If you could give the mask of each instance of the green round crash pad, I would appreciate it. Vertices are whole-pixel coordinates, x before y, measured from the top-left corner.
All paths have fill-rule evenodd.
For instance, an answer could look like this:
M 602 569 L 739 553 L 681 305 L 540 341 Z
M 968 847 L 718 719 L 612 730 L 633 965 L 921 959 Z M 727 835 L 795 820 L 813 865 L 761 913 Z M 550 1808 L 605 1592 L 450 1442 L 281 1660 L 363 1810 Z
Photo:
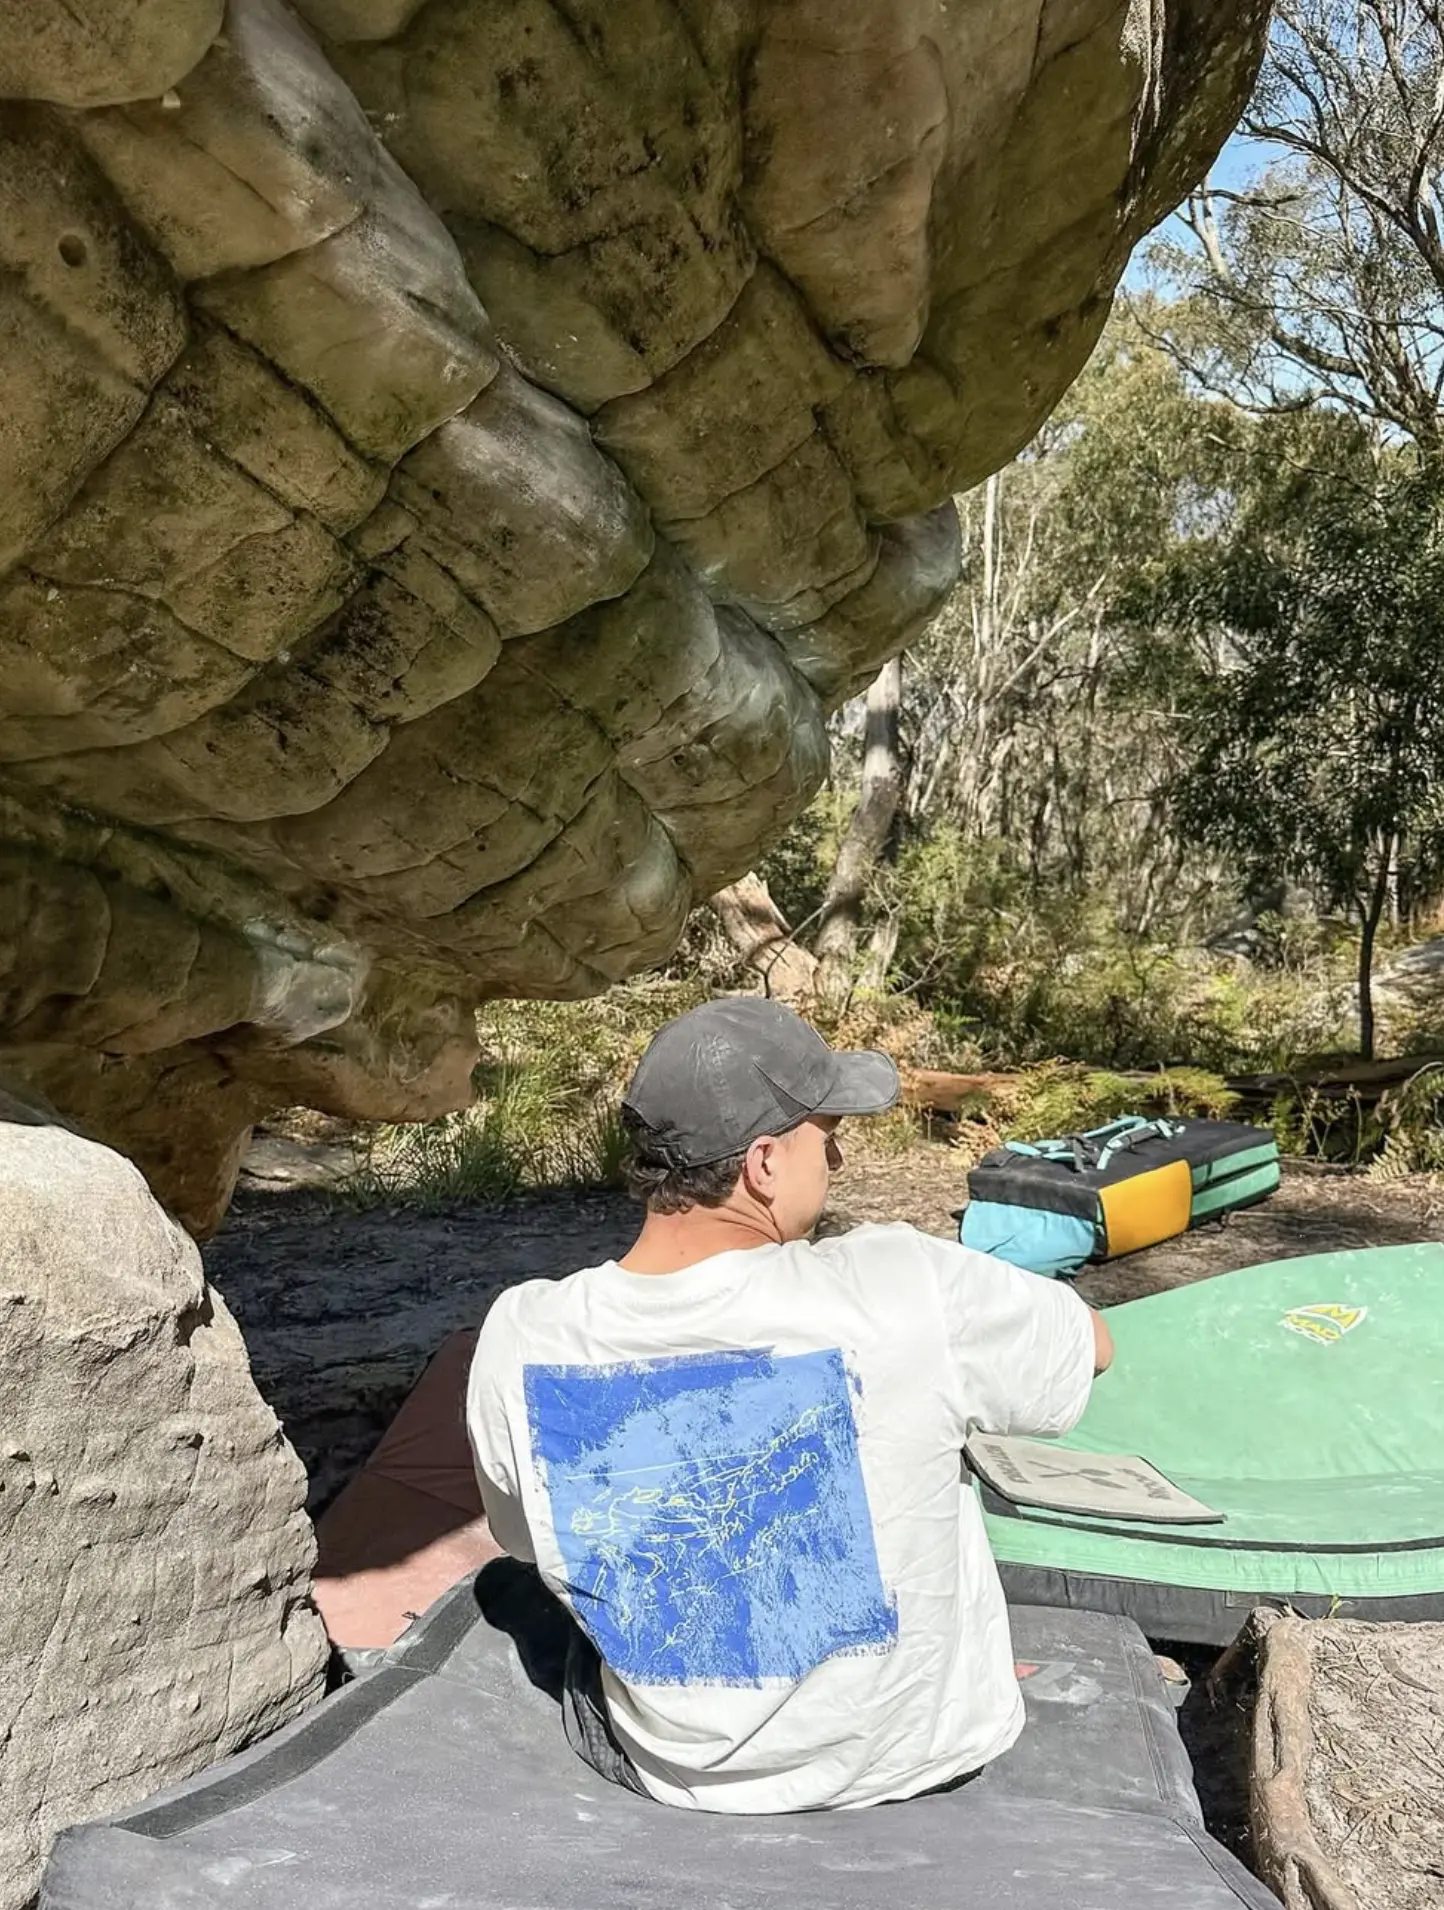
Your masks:
M 1152 1636 L 1227 1643 L 1255 1604 L 1285 1605 L 1307 1614 L 1405 1620 L 1444 1617 L 1444 1245 L 1430 1244 L 1297 1258 L 1240 1271 L 1108 1309 L 1117 1358 L 1097 1383 L 1084 1419 L 1061 1444 L 1084 1451 L 1140 1454 L 1181 1487 L 1225 1516 L 1216 1526 L 1147 1525 L 1012 1505 L 982 1487 L 989 1537 L 1011 1600 L 1082 1607 L 1130 1615 Z

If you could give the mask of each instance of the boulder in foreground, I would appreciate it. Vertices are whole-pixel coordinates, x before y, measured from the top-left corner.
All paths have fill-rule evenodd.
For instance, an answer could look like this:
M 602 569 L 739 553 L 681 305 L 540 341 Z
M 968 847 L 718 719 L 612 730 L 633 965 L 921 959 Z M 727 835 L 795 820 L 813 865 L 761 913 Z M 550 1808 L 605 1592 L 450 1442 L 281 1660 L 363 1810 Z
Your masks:
M 328 1647 L 309 1593 L 315 1550 L 301 1465 L 253 1384 L 242 1338 L 219 1296 L 205 1283 L 196 1246 L 159 1208 L 137 1170 L 118 1156 L 0 1095 L 0 1584 L 0 1910 L 28 1905 L 50 1840 L 63 1826 L 133 1802 L 266 1733 L 321 1695 Z
M 1291 1910 L 1435 1910 L 1444 1897 L 1444 1623 L 1377 1624 L 1259 1614 L 1259 1691 L 1254 1723 L 1251 1811 L 1260 1870 Z

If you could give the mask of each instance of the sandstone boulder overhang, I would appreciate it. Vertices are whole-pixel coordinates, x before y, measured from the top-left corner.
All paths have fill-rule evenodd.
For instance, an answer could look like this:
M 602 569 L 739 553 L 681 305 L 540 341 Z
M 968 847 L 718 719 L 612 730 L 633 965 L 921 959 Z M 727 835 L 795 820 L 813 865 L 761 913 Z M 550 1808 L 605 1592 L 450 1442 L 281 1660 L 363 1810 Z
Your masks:
M 421 1118 L 466 1099 L 474 1002 L 485 995 L 582 996 L 666 955 L 693 903 L 737 875 L 806 802 L 826 769 L 826 713 L 917 633 L 952 585 L 959 556 L 951 499 L 1024 446 L 1085 361 L 1132 246 L 1204 171 L 1244 103 L 1267 29 L 1263 0 L 300 0 L 117 0 L 102 9 L 26 0 L 0 50 L 0 1065 L 134 1158 L 193 1228 L 221 1212 L 249 1122 L 290 1101 L 356 1117 Z

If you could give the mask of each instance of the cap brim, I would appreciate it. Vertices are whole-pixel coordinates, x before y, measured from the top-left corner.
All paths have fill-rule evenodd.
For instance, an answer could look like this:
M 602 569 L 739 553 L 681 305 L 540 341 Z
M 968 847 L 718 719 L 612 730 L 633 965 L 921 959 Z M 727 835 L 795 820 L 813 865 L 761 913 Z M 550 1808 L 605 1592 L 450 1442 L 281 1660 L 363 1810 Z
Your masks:
M 813 1110 L 814 1114 L 839 1117 L 879 1114 L 893 1107 L 900 1097 L 901 1084 L 897 1066 L 889 1055 L 875 1051 L 842 1052 L 835 1056 L 837 1066 L 834 1084 L 822 1102 Z

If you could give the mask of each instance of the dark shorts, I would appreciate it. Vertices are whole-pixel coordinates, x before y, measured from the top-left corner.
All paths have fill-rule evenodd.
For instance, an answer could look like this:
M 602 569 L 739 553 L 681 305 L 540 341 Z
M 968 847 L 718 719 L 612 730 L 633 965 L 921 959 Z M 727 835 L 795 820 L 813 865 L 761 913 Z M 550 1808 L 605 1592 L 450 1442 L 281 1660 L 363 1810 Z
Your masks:
M 571 1620 L 572 1636 L 569 1642 L 564 1680 L 563 1714 L 566 1733 L 573 1750 L 603 1778 L 643 1795 L 649 1795 L 629 1757 L 616 1738 L 609 1716 L 602 1686 L 600 1656 L 575 1620 Z M 981 1774 L 975 1769 L 913 1795 L 920 1797 L 941 1796 L 961 1789 Z
M 648 1795 L 636 1769 L 618 1741 L 610 1720 L 602 1685 L 602 1666 L 599 1653 L 569 1613 L 565 1614 L 570 1625 L 563 1679 L 562 1709 L 565 1732 L 574 1751 L 604 1779 L 642 1795 Z
M 574 1751 L 603 1778 L 644 1795 L 645 1789 L 613 1732 L 602 1687 L 602 1667 L 598 1653 L 567 1607 L 548 1589 L 534 1565 L 504 1557 L 490 1564 L 476 1580 L 476 1591 L 485 1621 L 510 1637 L 529 1681 L 559 1704 L 565 1734 Z
M 618 1740 L 608 1712 L 602 1681 L 602 1662 L 596 1648 L 567 1607 L 548 1590 L 534 1567 L 506 1560 L 507 1571 L 488 1567 L 490 1597 L 487 1618 L 511 1635 L 530 1678 L 559 1701 L 566 1737 L 574 1752 L 602 1779 L 638 1794 L 649 1795 L 635 1767 Z M 915 1795 L 942 1795 L 965 1786 L 980 1773 L 972 1771 Z

